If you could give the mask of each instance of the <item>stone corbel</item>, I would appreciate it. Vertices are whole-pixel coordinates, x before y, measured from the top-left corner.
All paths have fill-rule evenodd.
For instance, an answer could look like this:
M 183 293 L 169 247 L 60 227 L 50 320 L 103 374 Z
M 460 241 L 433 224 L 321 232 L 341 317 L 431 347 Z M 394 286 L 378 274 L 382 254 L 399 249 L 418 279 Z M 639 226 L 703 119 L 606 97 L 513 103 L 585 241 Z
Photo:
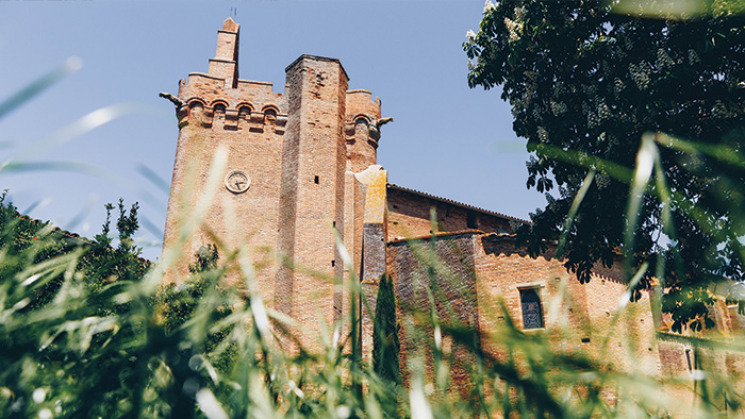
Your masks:
M 349 137 L 353 137 L 355 133 L 355 125 L 354 121 L 348 121 L 347 123 L 346 121 L 344 128 L 345 134 Z
M 278 115 L 275 121 L 274 132 L 281 135 L 285 133 L 285 127 L 287 123 L 288 119 L 287 115 Z
M 239 117 L 238 116 L 238 111 L 235 109 L 226 109 L 224 128 L 232 130 L 237 130 Z
M 256 111 L 251 113 L 249 120 L 250 125 L 249 126 L 249 130 L 253 132 L 264 132 L 264 113 Z

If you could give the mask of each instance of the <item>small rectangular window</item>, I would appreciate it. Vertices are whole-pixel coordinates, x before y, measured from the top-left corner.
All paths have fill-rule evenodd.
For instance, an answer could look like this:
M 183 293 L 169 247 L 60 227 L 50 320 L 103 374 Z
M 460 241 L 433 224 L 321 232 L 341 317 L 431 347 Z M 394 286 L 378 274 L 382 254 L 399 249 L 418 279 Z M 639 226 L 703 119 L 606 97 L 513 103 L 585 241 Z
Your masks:
M 534 288 L 520 289 L 520 299 L 522 308 L 523 324 L 524 329 L 535 329 L 544 327 L 541 301 L 536 289 Z
M 472 229 L 477 229 L 478 227 L 476 214 L 472 213 L 473 212 L 468 212 L 467 215 L 467 228 Z
M 319 184 L 319 176 L 315 176 L 314 178 L 314 182 L 315 184 Z

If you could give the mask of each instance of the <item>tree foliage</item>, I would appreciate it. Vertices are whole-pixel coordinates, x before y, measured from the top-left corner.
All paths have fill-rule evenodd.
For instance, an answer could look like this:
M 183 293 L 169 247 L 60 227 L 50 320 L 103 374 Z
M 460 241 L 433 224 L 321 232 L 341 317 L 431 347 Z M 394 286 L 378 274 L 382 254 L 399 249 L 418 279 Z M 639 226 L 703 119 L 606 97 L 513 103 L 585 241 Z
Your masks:
M 547 207 L 530 215 L 534 224 L 520 228 L 519 238 L 534 256 L 546 249 L 548 240 L 562 239 L 565 266 L 576 273 L 581 282 L 588 282 L 594 265 L 611 265 L 622 247 L 632 268 L 650 265 L 637 289 L 648 286 L 658 274 L 667 291 L 663 309 L 672 313 L 677 331 L 694 318 L 693 328 L 713 325 L 705 306 L 712 301 L 707 286 L 725 277 L 742 281 L 744 272 L 741 238 L 745 233 L 745 172 L 743 162 L 745 99 L 745 18 L 741 2 L 705 1 L 697 11 L 675 9 L 684 2 L 635 2 L 511 0 L 492 5 L 488 1 L 478 33 L 470 33 L 464 46 L 471 63 L 469 86 L 502 87 L 502 97 L 511 104 L 516 135 L 527 139 L 527 150 L 534 153 L 528 162 L 528 187 L 546 193 Z M 635 166 L 639 158 L 652 160 L 656 171 L 654 182 L 642 187 L 643 196 L 630 187 L 647 166 Z M 659 133 L 647 151 L 639 153 L 644 133 Z M 574 200 L 586 178 L 584 198 L 568 223 Z M 633 14 L 615 13 L 613 6 Z

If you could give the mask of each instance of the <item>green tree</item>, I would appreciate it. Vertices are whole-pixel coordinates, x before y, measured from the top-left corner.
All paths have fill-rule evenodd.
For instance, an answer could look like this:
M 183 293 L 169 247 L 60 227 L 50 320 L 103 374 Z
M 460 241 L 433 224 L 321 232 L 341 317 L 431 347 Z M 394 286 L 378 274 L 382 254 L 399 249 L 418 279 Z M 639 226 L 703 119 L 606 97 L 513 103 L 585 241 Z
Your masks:
M 117 238 L 118 243 L 113 247 L 113 240 L 109 235 L 111 228 L 111 213 L 114 207 L 111 203 L 106 205 L 106 218 L 100 234 L 96 235 L 92 242 L 87 242 L 88 248 L 81 258 L 80 263 L 80 269 L 85 271 L 90 286 L 97 287 L 104 287 L 117 281 L 139 281 L 151 266 L 150 262 L 140 257 L 141 249 L 135 245 L 133 237 L 139 228 L 138 215 L 139 203 L 132 204 L 128 212 L 123 200 L 120 198 L 118 205 L 119 214 L 116 220 Z
M 396 306 L 394 290 L 392 281 L 387 275 L 383 274 L 380 281 L 377 297 L 374 320 L 372 362 L 373 360 L 373 369 L 376 374 L 389 382 L 397 385 L 401 385 L 401 377 L 399 361 L 400 342 L 398 334 L 399 328 L 396 317 Z
M 586 283 L 596 264 L 612 265 L 618 248 L 622 248 L 631 269 L 648 266 L 635 294 L 659 276 L 667 290 L 662 309 L 671 312 L 678 331 L 694 318 L 693 329 L 714 325 L 706 306 L 713 301 L 706 287 L 724 277 L 742 281 L 744 274 L 742 237 L 745 233 L 745 174 L 743 154 L 745 103 L 745 20 L 742 2 L 708 1 L 693 9 L 694 2 L 652 2 L 653 10 L 639 2 L 512 0 L 486 5 L 478 33 L 469 33 L 464 48 L 471 62 L 469 86 L 502 87 L 501 97 L 511 104 L 516 135 L 527 139 L 527 150 L 534 153 L 528 162 L 528 187 L 546 193 L 547 206 L 531 215 L 533 223 L 518 229 L 519 243 L 526 243 L 533 256 L 546 249 L 549 240 L 559 239 L 565 266 Z M 644 174 L 636 159 L 653 161 L 657 183 L 641 184 L 641 191 L 633 190 L 634 168 Z M 644 153 L 639 153 L 644 133 L 663 133 L 650 138 Z M 687 10 L 675 9 L 686 3 Z

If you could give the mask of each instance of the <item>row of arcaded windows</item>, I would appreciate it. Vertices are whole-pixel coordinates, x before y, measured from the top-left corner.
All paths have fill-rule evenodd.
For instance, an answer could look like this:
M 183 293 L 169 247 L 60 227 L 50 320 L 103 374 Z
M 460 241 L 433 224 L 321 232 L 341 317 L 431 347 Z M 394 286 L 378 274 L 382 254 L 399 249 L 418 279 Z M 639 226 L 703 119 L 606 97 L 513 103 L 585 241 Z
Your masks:
M 277 119 L 277 111 L 274 107 L 264 107 L 264 120 L 271 123 Z M 204 105 L 198 101 L 194 101 L 189 104 L 189 113 L 192 114 L 202 115 L 204 111 Z M 226 105 L 218 102 L 213 108 L 214 117 L 218 119 L 224 119 L 226 112 Z M 248 120 L 252 112 L 251 107 L 244 105 L 238 108 L 238 115 L 239 119 Z

